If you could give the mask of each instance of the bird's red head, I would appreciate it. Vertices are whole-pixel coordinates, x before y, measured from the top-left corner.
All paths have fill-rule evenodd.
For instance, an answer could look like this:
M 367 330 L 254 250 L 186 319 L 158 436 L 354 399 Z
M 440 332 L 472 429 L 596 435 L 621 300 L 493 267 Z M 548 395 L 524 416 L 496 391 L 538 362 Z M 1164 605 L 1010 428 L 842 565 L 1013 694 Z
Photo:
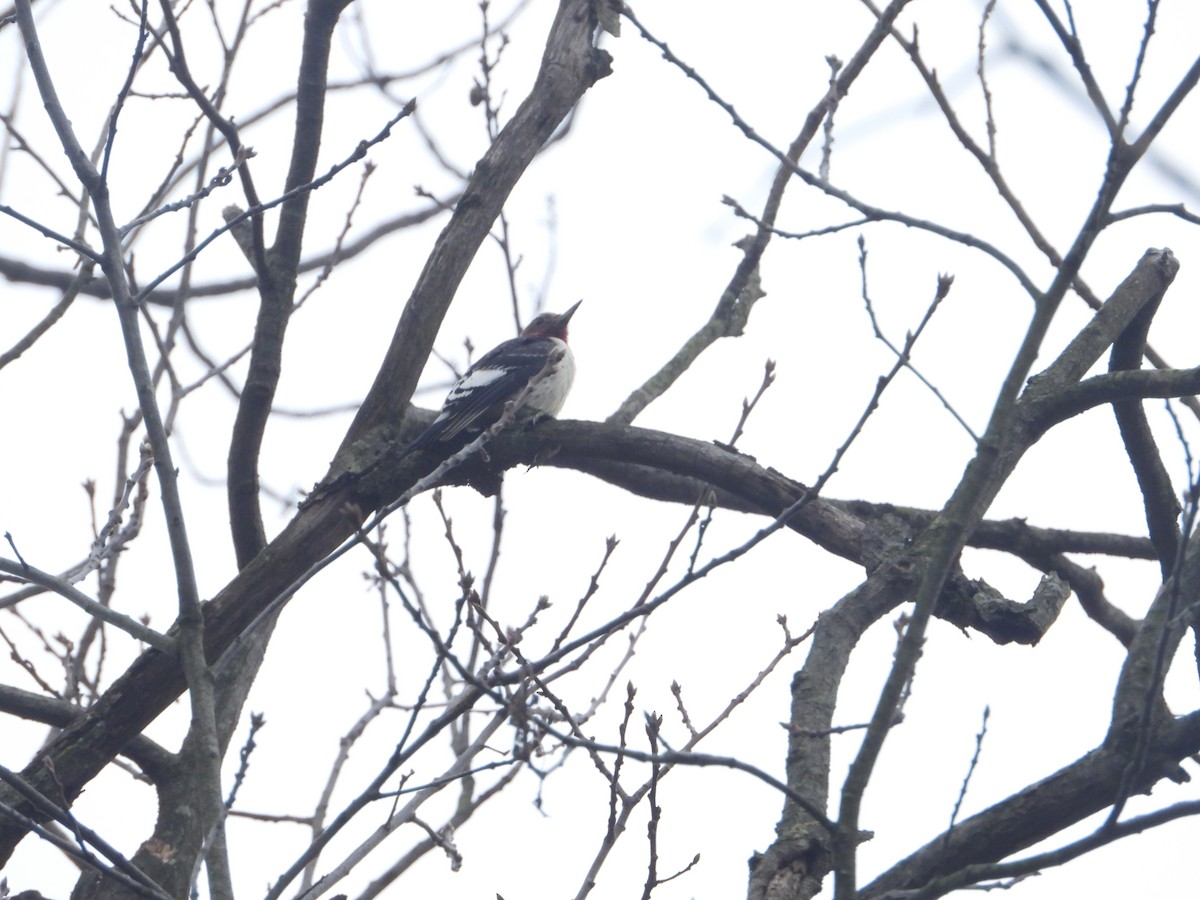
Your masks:
M 525 337 L 552 337 L 566 341 L 569 321 L 582 302 L 582 299 L 561 314 L 549 313 L 543 313 L 534 318 L 520 333 Z

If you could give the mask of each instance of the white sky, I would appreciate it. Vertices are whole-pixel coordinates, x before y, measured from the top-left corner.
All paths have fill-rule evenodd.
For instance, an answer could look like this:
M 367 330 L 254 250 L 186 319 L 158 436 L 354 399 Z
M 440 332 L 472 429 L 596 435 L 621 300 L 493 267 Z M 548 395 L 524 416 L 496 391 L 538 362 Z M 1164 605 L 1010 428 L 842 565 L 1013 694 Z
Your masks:
M 627 24 L 620 40 L 605 39 L 615 70 L 586 96 L 568 139 L 534 164 L 509 205 L 524 300 L 532 302 L 552 261 L 548 308 L 585 300 L 571 327 L 579 374 L 564 417 L 603 419 L 706 319 L 740 256 L 730 245 L 748 230 L 720 201 L 725 193 L 759 210 L 773 163 Z M 893 342 L 918 323 L 941 271 L 955 274 L 954 290 L 917 346 L 916 363 L 979 432 L 1031 309 L 1011 276 L 979 254 L 891 224 L 795 243 L 776 240 L 763 266 L 764 298 L 741 339 L 720 342 L 636 424 L 724 441 L 770 357 L 779 376 L 752 419 L 740 448 L 791 477 L 810 483 L 826 466 L 892 359 L 872 335 L 860 298 L 856 237 L 866 235 L 872 300 Z M 945 828 L 987 704 L 993 716 L 964 814 L 971 814 L 1089 750 L 1103 735 L 1121 653 L 1072 603 L 1038 648 L 1000 647 L 934 623 L 904 722 L 889 738 L 861 818 L 877 836 L 862 849 L 864 881 Z M 92 477 L 109 497 L 118 410 L 134 406 L 114 315 L 106 305 L 85 300 L 28 356 L 0 373 L 8 436 L 0 453 L 0 524 L 31 563 L 54 572 L 86 553 L 91 530 L 79 482 Z M 656 615 L 593 733 L 611 742 L 626 679 L 638 685 L 638 714 L 658 710 L 678 740 L 670 682 L 680 681 L 694 719 L 704 721 L 747 684 L 779 643 L 778 614 L 798 633 L 862 576 L 786 532 L 761 545 L 747 563 L 712 576 Z M 358 576 L 369 562 L 360 555 L 326 573 L 290 605 L 247 707 L 268 716 L 240 802 L 252 811 L 307 815 L 339 739 L 382 685 L 377 602 Z M 839 111 L 832 178 L 864 200 L 972 231 L 1000 246 L 1045 285 L 1049 271 L 952 136 L 894 44 L 869 67 Z M 584 589 L 610 533 L 622 538 L 596 603 L 608 615 L 629 605 L 685 519 L 686 509 L 653 506 L 573 473 L 541 469 L 507 478 L 508 534 L 492 613 L 515 625 L 544 593 L 564 616 Z M 639 3 L 637 14 L 768 139 L 784 147 L 825 88 L 827 54 L 849 59 L 870 24 L 860 4 L 745 2 L 740 5 Z M 988 38 L 1000 163 L 1032 216 L 1061 250 L 1077 230 L 1103 173 L 1104 142 L 1094 114 L 1005 49 L 1011 36 L 1069 65 L 1030 3 L 1001 3 Z M 410 893 L 534 900 L 574 895 L 603 831 L 607 792 L 584 755 L 576 753 L 545 785 L 539 814 L 530 777 L 461 831 L 462 872 L 432 853 L 405 883 Z M 292 322 L 277 406 L 298 410 L 358 402 L 366 390 L 440 221 L 382 244 L 338 270 Z M 770 845 L 782 798 L 746 775 L 710 769 L 674 773 L 661 787 L 660 872 L 703 858 L 693 872 L 657 889 L 658 900 L 742 896 L 749 854 Z M 1142 507 L 1108 413 L 1100 410 L 1060 427 L 1029 454 L 990 512 L 1049 526 L 1140 532 Z M 937 508 L 947 498 L 972 451 L 971 441 L 929 392 L 908 376 L 898 379 L 826 493 Z M 91 143 L 130 55 L 130 34 L 102 4 L 58 2 L 41 14 L 42 37 L 75 128 Z M 234 573 L 220 478 L 234 406 L 217 390 L 190 398 L 175 438 L 203 594 L 211 597 Z M 1179 854 L 1200 837 L 1198 824 L 1183 821 L 1014 888 L 1018 900 L 1072 896 L 1187 895 L 1195 889 Z M 1104 297 L 1149 246 L 1170 246 L 1183 263 L 1150 338 L 1179 367 L 1195 364 L 1195 232 L 1178 219 L 1141 217 L 1112 228 L 1090 257 L 1083 276 Z M 966 0 L 915 0 L 907 17 L 974 136 L 984 135 L 975 58 L 980 5 Z M 417 15 L 411 6 L 360 2 L 380 69 L 403 70 L 478 32 L 477 7 L 457 0 Z M 119 215 L 133 215 L 192 114 L 166 102 L 132 104 L 119 132 L 113 177 Z M 464 334 L 481 350 L 512 333 L 500 253 L 485 245 L 447 318 L 437 350 L 461 364 Z M 802 660 L 799 650 L 702 750 L 737 755 L 781 775 L 790 677 Z M 486 145 L 480 113 L 465 102 L 475 71 L 474 55 L 417 83 L 421 117 L 458 168 L 468 169 Z M 264 446 L 264 485 L 289 497 L 318 480 L 350 418 L 277 419 Z M 451 183 L 429 165 L 415 131 L 405 122 L 369 156 L 378 167 L 355 227 L 419 205 L 414 184 L 441 194 Z M 293 70 L 300 5 L 281 8 L 248 45 L 228 110 L 246 115 L 286 88 Z M 1146 5 L 1077 3 L 1076 16 L 1102 88 L 1115 99 L 1128 79 Z M 132 855 L 153 817 L 153 795 L 118 772 L 96 780 L 75 811 Z M 1193 59 L 1198 15 L 1190 3 L 1165 3 L 1133 120 L 1137 129 Z M 121 569 L 121 603 L 165 629 L 174 613 L 157 506 Z M 234 822 L 231 833 L 240 896 L 256 896 L 307 842 L 301 827 Z M 843 686 L 838 724 L 865 720 L 890 661 L 894 635 L 887 621 L 866 636 Z M 553 5 L 542 0 L 516 20 L 498 74 L 510 113 L 529 86 Z M 378 130 L 393 110 L 380 100 L 332 98 L 319 172 Z M 455 597 L 453 565 L 431 502 L 413 503 L 413 555 L 431 599 Z M 218 359 L 239 349 L 254 318 L 253 297 L 204 302 L 192 320 L 200 339 Z M 70 232 L 74 219 L 24 157 L 12 156 L 0 200 Z M 75 876 L 56 854 L 28 839 L 5 872 L 10 885 L 65 897 Z M 645 876 L 644 817 L 635 819 L 591 897 L 636 897 Z M 462 488 L 445 494 L 472 571 L 483 574 L 492 504 Z M 314 195 L 308 250 L 322 250 L 339 230 L 358 181 L 353 170 Z M 1157 566 L 1096 561 L 1113 601 L 1136 615 L 1152 598 Z M 792 186 L 778 225 L 798 232 L 854 217 L 800 184 Z M 0 320 L 4 349 L 51 306 L 53 293 L 5 285 Z M 270 196 L 286 172 L 287 128 L 250 130 L 260 193 Z M 993 554 L 968 552 L 966 572 L 1023 599 L 1038 575 Z M 148 234 L 136 252 L 142 281 L 176 258 L 182 217 Z M 1192 97 L 1156 147 L 1169 164 L 1189 167 L 1198 122 Z M 1131 179 L 1117 206 L 1197 200 L 1145 167 Z M 0 218 L 3 252 L 49 265 L 65 263 L 44 238 Z M 704 545 L 709 556 L 742 542 L 763 520 L 719 513 Z M 357 750 L 348 783 L 360 783 L 387 757 L 400 716 Z M 245 273 L 246 264 L 221 240 L 199 260 L 197 283 Z M 0 763 L 19 770 L 43 735 L 4 722 Z M 83 619 L 55 598 L 35 600 L 41 626 L 77 635 Z M 1047 345 L 1046 363 L 1088 317 L 1082 302 L 1070 297 Z M 39 106 L 29 95 L 17 120 L 34 144 L 51 147 Z M 1187 664 L 1170 686 L 1179 709 L 1195 708 L 1195 672 Z M 1130 814 L 1196 794 L 1164 785 L 1130 804 Z M 187 713 L 181 702 L 151 732 L 172 748 Z M 0 34 L 0 71 L 15 72 L 21 43 L 12 27 Z M 335 71 L 355 73 L 363 48 L 344 30 Z M 135 649 L 120 634 L 110 638 L 108 673 L 116 673 Z M 567 690 L 580 705 L 602 687 L 603 667 Z M 280 529 L 292 507 L 267 502 L 268 528 Z M 371 865 L 336 889 L 354 895 L 378 869 Z M 7 659 L 0 666 L 5 682 L 35 688 Z M 1182 453 L 1164 439 L 1168 467 L 1182 478 Z M 204 207 L 201 234 L 217 226 L 220 201 Z M 399 856 L 414 836 L 403 830 L 380 863 Z M 843 766 L 857 745 L 853 734 L 834 743 Z M 399 647 L 423 647 L 401 616 Z M 446 370 L 433 363 L 427 380 L 444 386 Z M 551 243 L 545 225 L 550 196 L 556 225 Z M 414 684 L 424 663 L 401 672 Z M 435 406 L 441 388 L 418 398 Z

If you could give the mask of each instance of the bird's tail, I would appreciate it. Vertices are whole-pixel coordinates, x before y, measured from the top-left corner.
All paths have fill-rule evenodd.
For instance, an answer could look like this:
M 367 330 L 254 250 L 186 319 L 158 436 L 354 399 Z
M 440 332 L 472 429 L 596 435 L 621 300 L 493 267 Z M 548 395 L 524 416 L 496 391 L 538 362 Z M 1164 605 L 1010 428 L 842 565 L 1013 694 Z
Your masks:
M 404 454 L 427 448 L 441 439 L 448 420 L 438 418 L 402 450 Z

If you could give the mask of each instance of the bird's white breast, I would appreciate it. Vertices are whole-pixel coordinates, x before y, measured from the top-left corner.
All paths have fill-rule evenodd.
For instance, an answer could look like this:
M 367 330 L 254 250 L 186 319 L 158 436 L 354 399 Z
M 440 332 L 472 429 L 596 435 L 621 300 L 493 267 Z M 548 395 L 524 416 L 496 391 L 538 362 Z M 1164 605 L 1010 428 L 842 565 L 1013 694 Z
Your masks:
M 551 337 L 556 349 L 562 351 L 561 358 L 552 370 L 533 387 L 523 406 L 539 414 L 556 416 L 563 406 L 572 385 L 575 374 L 575 361 L 570 347 L 562 340 Z

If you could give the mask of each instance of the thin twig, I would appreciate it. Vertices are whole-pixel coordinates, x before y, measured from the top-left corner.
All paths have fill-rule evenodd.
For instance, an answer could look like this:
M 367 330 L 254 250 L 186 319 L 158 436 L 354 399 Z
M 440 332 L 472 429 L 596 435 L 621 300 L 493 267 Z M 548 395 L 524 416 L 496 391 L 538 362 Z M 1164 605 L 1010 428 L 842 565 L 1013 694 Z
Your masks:
M 985 706 L 982 716 L 982 721 L 980 729 L 976 736 L 974 752 L 965 775 L 952 811 L 948 828 L 943 836 L 943 846 L 948 845 L 951 835 L 954 829 L 971 780 L 976 770 L 981 753 L 983 742 L 987 732 L 988 721 L 990 714 L 990 708 Z
M 122 630 L 141 641 L 168 655 L 174 655 L 178 649 L 175 640 L 152 629 L 131 618 L 89 598 L 80 591 L 55 576 L 33 567 L 22 561 L 16 562 L 0 557 L 0 570 L 28 582 L 36 584 L 65 598 L 89 614 Z
M 912 363 L 911 358 L 893 344 L 883 332 L 876 316 L 867 285 L 867 252 L 865 248 L 865 238 L 860 235 L 858 239 L 862 292 L 862 296 L 875 336 L 899 359 L 903 359 L 905 367 L 927 388 L 936 396 L 943 406 L 971 437 L 978 444 L 979 437 L 938 388 L 923 375 Z M 925 315 L 927 321 L 932 309 Z M 935 296 L 934 308 L 939 301 Z

